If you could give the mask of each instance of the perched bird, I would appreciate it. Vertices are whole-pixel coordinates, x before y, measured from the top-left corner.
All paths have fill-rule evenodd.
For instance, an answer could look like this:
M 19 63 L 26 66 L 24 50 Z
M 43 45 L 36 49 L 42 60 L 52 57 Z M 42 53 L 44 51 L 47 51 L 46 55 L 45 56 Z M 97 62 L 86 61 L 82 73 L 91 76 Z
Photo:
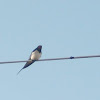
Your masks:
M 37 60 L 39 60 L 40 56 L 41 58 L 42 51 L 41 53 L 42 46 L 40 45 L 35 49 L 33 50 L 29 58 L 29 60 L 30 60 L 32 61 L 27 61 L 23 68 L 16 74 L 19 74 L 20 73 L 22 69 L 26 68 Z

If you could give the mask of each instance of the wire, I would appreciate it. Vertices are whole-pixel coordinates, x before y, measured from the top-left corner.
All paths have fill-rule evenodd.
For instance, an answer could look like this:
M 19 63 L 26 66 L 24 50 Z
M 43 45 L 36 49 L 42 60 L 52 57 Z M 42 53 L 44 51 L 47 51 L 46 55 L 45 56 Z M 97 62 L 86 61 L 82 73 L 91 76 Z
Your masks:
M 72 59 L 76 59 L 89 58 L 93 58 L 100 57 L 100 55 L 94 55 L 90 56 L 79 56 L 75 57 L 71 56 L 71 57 L 60 58 L 56 58 L 46 59 L 42 59 L 36 61 L 48 61 L 59 60 L 63 60 Z M 13 61 L 1 62 L 0 63 L 1 64 L 14 63 L 18 63 L 30 61 L 32 60 L 25 60 L 23 61 Z

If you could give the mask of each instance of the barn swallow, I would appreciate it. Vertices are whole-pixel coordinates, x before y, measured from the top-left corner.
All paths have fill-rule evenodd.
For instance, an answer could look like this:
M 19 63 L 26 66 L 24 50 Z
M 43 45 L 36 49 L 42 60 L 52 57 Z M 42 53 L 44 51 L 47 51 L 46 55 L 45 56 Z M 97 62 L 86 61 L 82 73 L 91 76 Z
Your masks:
M 21 71 L 22 70 L 25 68 L 26 68 L 36 61 L 39 60 L 40 56 L 41 58 L 42 51 L 41 53 L 42 47 L 40 44 L 36 49 L 33 50 L 28 60 L 29 60 L 31 61 L 27 61 L 23 68 L 16 74 L 18 75 Z

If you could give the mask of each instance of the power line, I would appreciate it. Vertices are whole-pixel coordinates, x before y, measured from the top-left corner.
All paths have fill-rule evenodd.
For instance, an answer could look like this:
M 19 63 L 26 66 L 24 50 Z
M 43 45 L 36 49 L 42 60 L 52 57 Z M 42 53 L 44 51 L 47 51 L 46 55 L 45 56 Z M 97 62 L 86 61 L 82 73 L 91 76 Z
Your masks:
M 71 56 L 71 57 L 60 58 L 56 58 L 46 59 L 42 59 L 36 61 L 48 61 L 59 60 L 63 60 L 72 59 L 76 59 L 89 58 L 93 58 L 100 57 L 100 55 L 94 55 L 90 56 L 79 56 L 75 57 Z M 0 64 L 15 63 L 18 63 L 30 61 L 32 60 L 25 60 L 23 61 L 12 61 L 0 62 Z

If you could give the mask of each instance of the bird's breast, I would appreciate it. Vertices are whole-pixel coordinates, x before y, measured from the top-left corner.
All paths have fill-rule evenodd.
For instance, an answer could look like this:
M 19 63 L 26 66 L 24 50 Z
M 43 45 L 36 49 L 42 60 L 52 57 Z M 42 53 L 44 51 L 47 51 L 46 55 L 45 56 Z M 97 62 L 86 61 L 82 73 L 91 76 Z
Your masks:
M 37 52 L 39 51 L 34 51 L 33 53 L 32 51 L 31 58 L 33 60 L 39 60 L 40 56 L 41 58 L 41 53 Z

